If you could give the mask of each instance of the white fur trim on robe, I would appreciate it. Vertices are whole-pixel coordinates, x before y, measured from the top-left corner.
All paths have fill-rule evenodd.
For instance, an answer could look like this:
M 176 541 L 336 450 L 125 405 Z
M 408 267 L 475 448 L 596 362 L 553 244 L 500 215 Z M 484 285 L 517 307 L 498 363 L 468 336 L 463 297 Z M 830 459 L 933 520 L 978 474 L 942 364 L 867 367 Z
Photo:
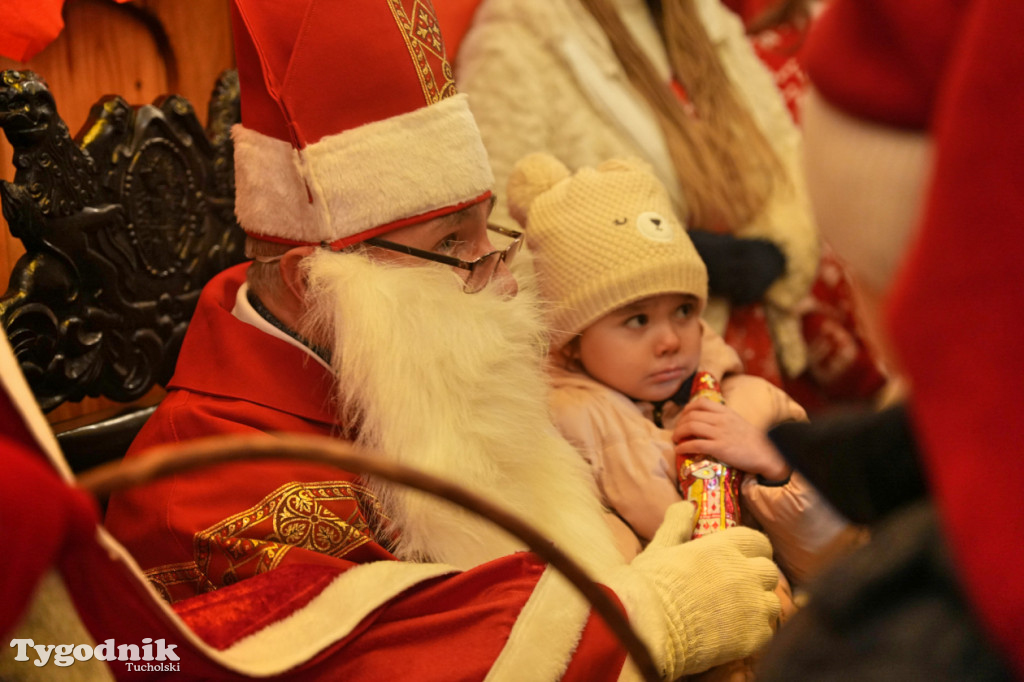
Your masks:
M 138 580 L 140 589 L 149 592 L 154 609 L 160 612 L 167 623 L 179 631 L 179 641 L 187 641 L 210 660 L 236 672 L 255 678 L 278 675 L 307 662 L 329 646 L 347 636 L 373 611 L 416 584 L 440 576 L 458 572 L 453 567 L 440 564 L 413 564 L 404 562 L 382 561 L 355 567 L 339 575 L 307 604 L 287 617 L 273 623 L 221 651 L 210 646 L 193 633 L 175 612 L 156 592 L 128 552 L 100 526 L 97 539 L 113 559 L 122 563 L 127 580 Z
M 485 682 L 518 682 L 522 680 L 558 680 L 563 676 L 589 617 L 590 605 L 575 588 L 555 569 L 549 566 L 545 571 L 519 616 L 501 653 L 489 672 Z
M 3 389 L 10 397 L 14 407 L 39 447 L 45 454 L 49 462 L 56 470 L 62 479 L 70 483 L 74 481 L 74 475 L 66 460 L 53 432 L 38 404 L 23 374 L 6 334 L 0 334 L 0 383 Z

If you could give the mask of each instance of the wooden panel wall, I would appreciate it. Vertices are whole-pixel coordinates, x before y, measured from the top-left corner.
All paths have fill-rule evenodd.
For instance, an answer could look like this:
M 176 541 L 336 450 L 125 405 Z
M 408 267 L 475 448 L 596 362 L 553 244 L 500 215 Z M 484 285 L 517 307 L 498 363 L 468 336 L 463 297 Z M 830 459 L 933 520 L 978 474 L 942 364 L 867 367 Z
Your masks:
M 68 0 L 64 6 L 65 29 L 53 43 L 26 64 L 0 57 L 0 68 L 33 69 L 45 79 L 55 97 L 59 113 L 74 135 L 84 123 L 90 108 L 104 94 L 117 94 L 134 104 L 147 104 L 163 93 L 181 94 L 190 100 L 204 124 L 209 95 L 220 72 L 233 67 L 234 59 L 231 40 L 229 0 L 138 0 L 122 5 L 106 0 Z M 0 216 L 0 287 L 5 289 L 12 266 L 24 250 L 19 241 L 10 236 L 6 223 Z M 52 423 L 112 406 L 103 399 L 86 399 L 80 403 L 61 406 L 48 416 Z M 12 147 L 0 133 L 0 179 L 13 180 Z

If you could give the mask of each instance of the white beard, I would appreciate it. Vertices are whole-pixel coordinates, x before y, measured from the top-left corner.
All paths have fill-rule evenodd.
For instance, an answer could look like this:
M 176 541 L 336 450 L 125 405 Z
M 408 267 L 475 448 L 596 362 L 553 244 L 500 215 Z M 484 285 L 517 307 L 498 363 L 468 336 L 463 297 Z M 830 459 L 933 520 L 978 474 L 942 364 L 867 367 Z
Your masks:
M 361 255 L 320 252 L 307 259 L 310 293 L 303 329 L 328 333 L 315 338 L 331 338 L 342 424 L 359 424 L 358 442 L 400 462 L 465 486 L 525 520 L 593 572 L 623 563 L 604 519 L 591 474 L 578 452 L 558 434 L 550 419 L 547 399 L 548 383 L 542 367 L 546 348 L 536 299 L 528 291 L 508 300 L 490 287 L 472 296 L 461 292 L 461 282 L 448 267 L 395 267 L 372 262 Z M 435 497 L 384 482 L 369 481 L 399 533 L 394 553 L 404 560 L 444 562 L 465 569 L 525 548 L 522 543 L 486 520 Z

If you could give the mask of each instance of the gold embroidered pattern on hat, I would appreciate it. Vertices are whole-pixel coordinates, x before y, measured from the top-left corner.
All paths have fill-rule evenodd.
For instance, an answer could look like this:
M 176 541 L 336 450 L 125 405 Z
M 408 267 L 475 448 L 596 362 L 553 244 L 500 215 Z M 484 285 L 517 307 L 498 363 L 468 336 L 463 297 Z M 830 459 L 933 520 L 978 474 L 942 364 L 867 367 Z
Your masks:
M 453 71 L 446 57 L 444 44 L 435 10 L 429 2 L 414 0 L 411 4 L 402 0 L 389 0 L 389 6 L 402 33 L 417 71 L 426 102 L 432 104 L 456 94 L 456 90 Z

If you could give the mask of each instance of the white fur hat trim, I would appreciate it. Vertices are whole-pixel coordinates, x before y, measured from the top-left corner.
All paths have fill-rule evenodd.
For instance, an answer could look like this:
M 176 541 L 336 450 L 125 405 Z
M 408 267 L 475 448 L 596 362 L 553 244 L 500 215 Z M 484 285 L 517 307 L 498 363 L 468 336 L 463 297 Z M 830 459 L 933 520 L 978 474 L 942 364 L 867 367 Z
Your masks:
M 339 247 L 396 228 L 395 222 L 421 216 L 440 215 L 475 201 L 488 194 L 494 182 L 487 155 L 465 94 L 458 94 L 417 110 L 324 137 L 299 151 L 289 143 L 235 124 L 233 130 L 236 188 L 235 212 L 241 226 L 249 235 L 291 243 L 332 243 Z

